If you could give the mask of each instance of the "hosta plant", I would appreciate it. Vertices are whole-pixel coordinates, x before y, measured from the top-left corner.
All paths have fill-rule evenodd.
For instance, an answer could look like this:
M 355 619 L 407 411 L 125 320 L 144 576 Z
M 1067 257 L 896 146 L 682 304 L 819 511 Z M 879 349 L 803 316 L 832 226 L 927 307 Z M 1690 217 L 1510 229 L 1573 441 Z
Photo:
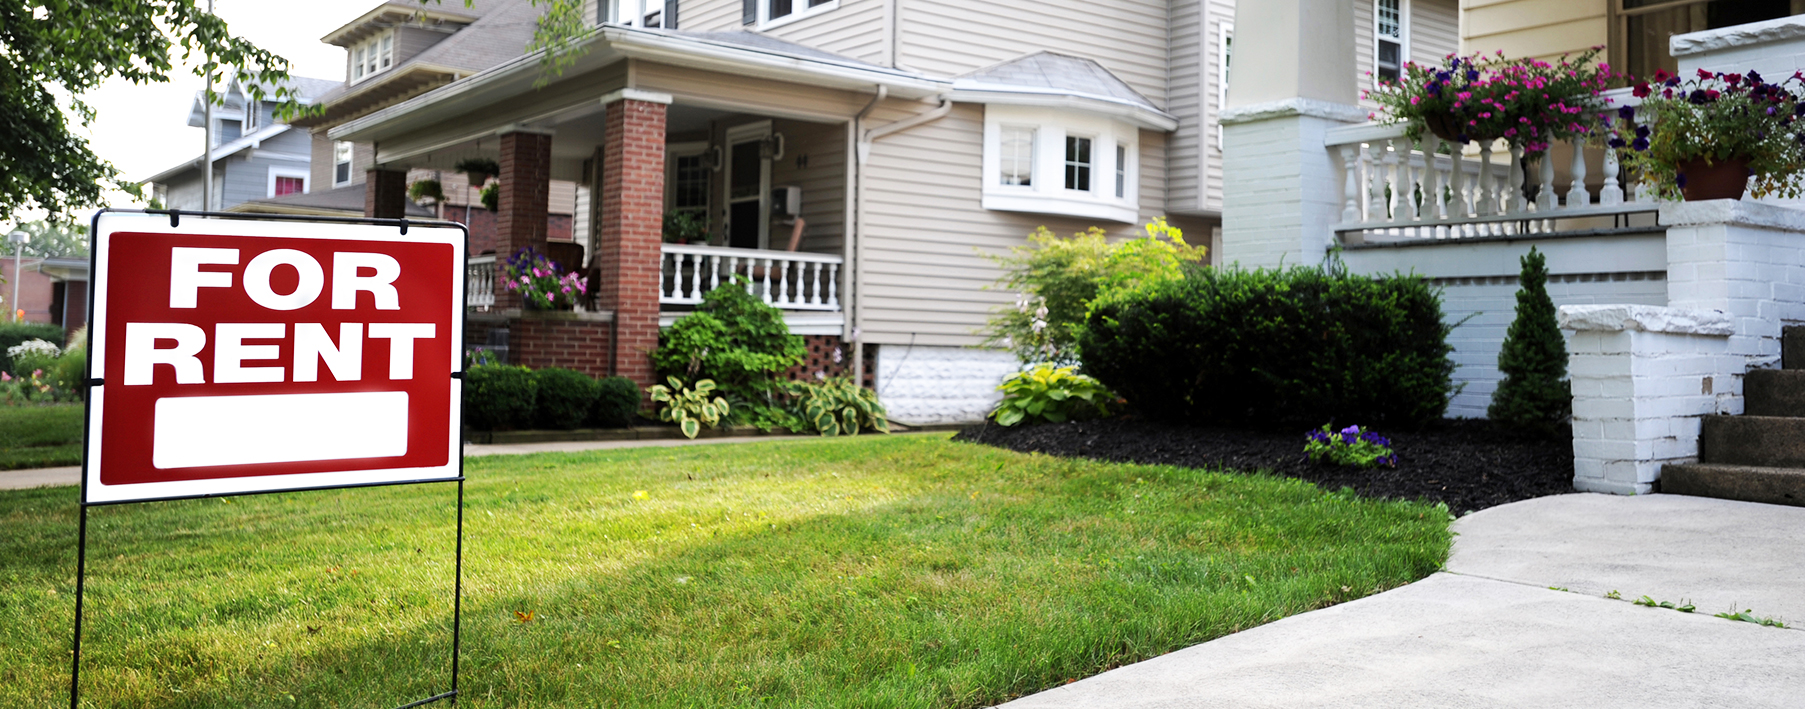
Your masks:
M 855 435 L 865 429 L 889 434 L 886 411 L 873 391 L 859 386 L 846 378 L 836 378 L 817 383 L 795 382 L 786 387 L 803 424 L 822 436 Z
M 1043 362 L 1027 370 L 1010 375 L 998 388 L 1005 395 L 990 415 L 1001 425 L 1010 426 L 1025 421 L 1063 422 L 1067 420 L 1107 415 L 1110 404 L 1117 398 L 1104 385 L 1092 377 L 1076 374 L 1073 367 L 1057 367 Z
M 708 379 L 697 380 L 692 387 L 686 387 L 681 379 L 672 376 L 667 378 L 668 385 L 653 385 L 649 390 L 652 401 L 664 405 L 658 414 L 661 420 L 678 424 L 685 436 L 692 439 L 696 437 L 703 426 L 716 427 L 729 411 L 728 402 L 723 397 L 711 396 L 716 389 L 715 383 Z
M 1398 459 L 1388 438 L 1369 431 L 1364 431 L 1357 425 L 1334 431 L 1329 423 L 1321 428 L 1308 434 L 1305 452 L 1312 462 L 1327 462 L 1335 465 L 1368 468 L 1380 466 L 1395 467 Z

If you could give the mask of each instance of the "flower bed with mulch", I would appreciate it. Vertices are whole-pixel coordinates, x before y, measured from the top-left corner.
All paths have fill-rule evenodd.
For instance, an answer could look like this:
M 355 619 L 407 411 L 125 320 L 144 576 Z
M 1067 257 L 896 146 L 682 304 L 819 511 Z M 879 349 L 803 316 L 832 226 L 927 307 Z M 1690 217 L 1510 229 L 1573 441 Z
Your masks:
M 1365 470 L 1314 463 L 1304 456 L 1305 430 L 1266 430 L 1169 424 L 1129 419 L 1002 427 L 989 423 L 964 429 L 954 440 L 976 442 L 1017 451 L 1112 461 L 1270 472 L 1278 475 L 1310 481 L 1329 491 L 1349 486 L 1360 496 L 1441 502 L 1457 515 L 1521 500 L 1572 492 L 1573 462 L 1570 435 L 1540 438 L 1515 435 L 1483 420 L 1443 420 L 1418 431 L 1377 430 L 1390 438 L 1399 460 L 1396 466 Z

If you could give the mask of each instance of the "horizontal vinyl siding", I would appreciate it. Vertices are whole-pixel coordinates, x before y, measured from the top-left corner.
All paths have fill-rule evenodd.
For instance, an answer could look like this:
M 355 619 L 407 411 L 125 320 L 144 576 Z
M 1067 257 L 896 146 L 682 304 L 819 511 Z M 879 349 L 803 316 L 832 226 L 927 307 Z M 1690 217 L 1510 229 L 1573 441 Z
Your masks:
M 1235 6 L 1234 0 L 1209 0 L 1206 10 L 1204 44 L 1207 50 L 1203 56 L 1204 86 L 1203 104 L 1205 108 L 1204 133 L 1200 138 L 1207 147 L 1203 151 L 1203 209 L 1219 212 L 1223 208 L 1222 187 L 1223 183 L 1221 133 L 1218 118 L 1221 108 L 1223 74 L 1221 64 L 1222 27 L 1233 25 Z
M 1003 274 L 986 255 L 1004 255 L 1010 247 L 1026 245 L 1026 237 L 1042 224 L 1061 236 L 1083 231 L 1094 223 L 1079 218 L 984 210 L 981 205 L 983 107 L 960 103 L 946 118 L 876 141 L 863 171 L 864 197 L 860 230 L 860 327 L 864 341 L 873 343 L 972 346 L 984 339 L 978 333 L 994 308 L 1013 303 L 1013 293 L 987 289 Z M 1143 130 L 1140 135 L 1142 220 L 1165 212 L 1166 141 L 1162 134 Z M 919 111 L 914 103 L 892 101 L 873 112 L 872 125 L 881 125 Z M 1141 234 L 1139 224 L 1096 223 L 1120 238 Z
M 971 2 L 967 0 L 914 0 L 901 4 L 899 64 L 932 75 L 955 76 L 1038 51 L 1051 51 L 1095 60 L 1160 107 L 1167 105 L 1167 51 L 1169 16 L 1166 2 L 1149 0 L 1120 0 L 1105 5 L 1075 0 L 997 0 L 993 2 Z
M 763 33 L 777 38 L 874 64 L 888 64 L 883 39 L 884 28 L 885 0 L 841 0 L 838 8 L 767 30 Z M 740 18 L 734 17 L 733 22 L 737 23 Z M 799 1 L 798 6 L 807 3 Z
M 1439 65 L 1445 56 L 1460 51 L 1458 0 L 1413 0 L 1410 21 L 1411 45 L 1409 49 L 1410 59 L 1420 64 Z
M 268 164 L 263 162 L 254 162 L 235 156 L 223 162 L 215 169 L 224 171 L 224 180 L 219 206 L 222 210 L 252 199 L 262 199 L 268 197 Z
M 694 69 L 635 61 L 634 88 L 671 93 L 678 102 L 766 115 L 798 118 L 811 117 L 833 120 L 848 120 L 869 102 L 870 95 Z
M 412 59 L 426 49 L 449 37 L 450 33 L 431 30 L 415 27 L 398 27 L 396 31 L 396 41 L 394 65 L 399 66 Z
M 1603 45 L 1608 41 L 1608 0 L 1466 0 L 1462 3 L 1461 44 L 1463 53 L 1504 51 L 1507 56 L 1518 57 L 1526 56 L 1552 59 L 1563 53 L 1582 51 L 1592 46 Z
M 843 254 L 844 235 L 846 178 L 845 173 L 846 133 L 844 125 L 778 120 L 773 123 L 773 130 L 785 136 L 785 153 L 782 160 L 772 161 L 772 186 L 796 186 L 801 188 L 803 217 L 805 225 L 800 251 L 814 253 Z M 774 224 L 770 242 L 773 249 L 787 249 L 790 228 Z M 798 161 L 807 158 L 807 167 L 798 167 Z
M 1169 143 L 1169 211 L 1193 211 L 1203 208 L 1203 188 L 1201 174 L 1204 163 L 1204 133 L 1210 124 L 1205 120 L 1206 110 L 1203 102 L 1205 63 L 1202 56 L 1210 49 L 1204 39 L 1205 10 L 1206 0 L 1174 0 L 1171 6 L 1171 23 L 1169 31 L 1169 52 L 1168 112 L 1178 118 L 1180 124 Z

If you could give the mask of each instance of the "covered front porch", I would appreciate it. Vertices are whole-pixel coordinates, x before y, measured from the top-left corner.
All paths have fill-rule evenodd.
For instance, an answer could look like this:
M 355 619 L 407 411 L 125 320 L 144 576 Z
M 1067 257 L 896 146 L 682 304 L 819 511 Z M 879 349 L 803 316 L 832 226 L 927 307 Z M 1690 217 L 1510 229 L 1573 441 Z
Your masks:
M 855 258 L 852 197 L 856 190 L 861 118 L 885 96 L 906 100 L 932 97 L 945 87 L 924 78 L 742 33 L 704 35 L 604 26 L 585 40 L 585 54 L 543 87 L 544 71 L 533 55 L 336 127 L 331 138 L 375 143 L 375 165 L 366 184 L 366 212 L 373 216 L 400 216 L 409 168 L 453 171 L 463 159 L 486 158 L 500 165 L 495 242 L 473 245 L 468 303 L 478 332 L 502 330 L 513 362 L 533 366 L 570 366 L 652 382 L 647 352 L 657 345 L 658 331 L 697 306 L 709 291 L 740 279 L 766 302 L 782 310 L 794 333 L 845 340 Z M 518 295 L 496 285 L 497 263 L 529 246 L 552 254 L 562 267 L 588 275 L 592 288 L 578 314 L 552 314 L 523 310 Z M 545 241 L 547 186 L 554 178 L 579 184 L 574 244 Z

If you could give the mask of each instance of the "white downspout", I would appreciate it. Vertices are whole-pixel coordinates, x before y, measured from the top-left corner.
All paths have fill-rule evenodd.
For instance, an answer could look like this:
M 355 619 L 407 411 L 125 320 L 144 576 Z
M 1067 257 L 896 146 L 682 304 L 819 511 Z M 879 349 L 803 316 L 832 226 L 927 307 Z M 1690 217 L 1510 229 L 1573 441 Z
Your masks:
M 843 296 L 843 312 L 847 312 L 845 338 L 851 346 L 850 356 L 853 357 L 854 382 L 862 385 L 864 377 L 864 361 L 858 315 L 862 295 L 858 290 L 856 240 L 860 239 L 859 228 L 862 223 L 863 198 L 861 172 L 862 159 L 848 160 L 848 203 L 845 210 L 847 227 L 843 242 L 844 284 L 841 289 Z M 887 95 L 887 86 L 878 85 L 874 97 L 855 117 L 848 125 L 847 147 L 856 157 L 860 152 L 863 121 Z

